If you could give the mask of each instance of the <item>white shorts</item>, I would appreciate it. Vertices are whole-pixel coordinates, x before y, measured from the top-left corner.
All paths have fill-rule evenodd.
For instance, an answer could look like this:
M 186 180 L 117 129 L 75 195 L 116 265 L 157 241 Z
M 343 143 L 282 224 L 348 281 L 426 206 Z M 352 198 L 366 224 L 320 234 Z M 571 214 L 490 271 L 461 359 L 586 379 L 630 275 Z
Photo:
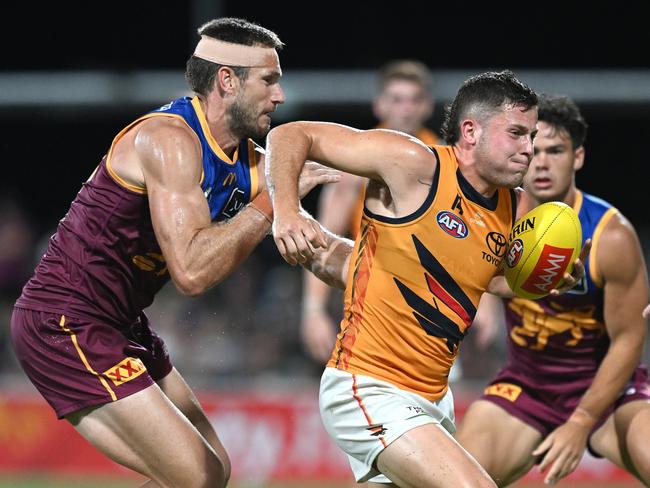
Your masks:
M 373 465 L 380 452 L 406 432 L 416 427 L 431 423 L 438 424 L 451 434 L 455 433 L 453 396 L 450 389 L 438 402 L 432 402 L 417 394 L 405 391 L 389 383 L 366 376 L 353 374 L 333 368 L 326 368 L 321 379 L 319 399 L 321 418 L 326 430 L 339 447 L 346 453 L 357 482 L 392 483 L 389 479 L 378 471 Z

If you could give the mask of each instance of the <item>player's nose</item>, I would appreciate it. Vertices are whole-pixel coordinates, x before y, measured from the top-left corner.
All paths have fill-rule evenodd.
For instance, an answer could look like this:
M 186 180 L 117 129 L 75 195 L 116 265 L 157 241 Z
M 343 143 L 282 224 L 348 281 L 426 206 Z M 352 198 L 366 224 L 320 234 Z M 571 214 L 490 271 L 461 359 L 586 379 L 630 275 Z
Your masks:
M 280 104 L 285 103 L 286 98 L 285 95 L 284 90 L 280 84 L 277 84 L 272 93 L 272 95 L 271 99 L 274 104 Z

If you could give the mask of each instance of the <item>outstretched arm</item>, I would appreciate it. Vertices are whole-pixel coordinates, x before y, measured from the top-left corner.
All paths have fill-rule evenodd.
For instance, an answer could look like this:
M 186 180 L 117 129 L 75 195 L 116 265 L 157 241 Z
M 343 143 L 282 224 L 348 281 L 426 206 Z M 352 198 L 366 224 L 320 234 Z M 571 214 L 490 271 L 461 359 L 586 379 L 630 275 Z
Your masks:
M 584 451 L 589 433 L 598 420 L 621 393 L 640 361 L 646 334 L 646 323 L 640 315 L 648 297 L 648 281 L 645 264 L 638 238 L 631 224 L 618 214 L 612 218 L 603 231 L 596 254 L 591 256 L 604 283 L 604 319 L 610 342 L 608 351 L 599 367 L 592 383 L 568 421 L 551 433 L 532 454 L 537 455 L 546 453 L 540 465 L 541 471 L 551 466 L 546 478 L 547 482 L 555 482 L 575 469 Z

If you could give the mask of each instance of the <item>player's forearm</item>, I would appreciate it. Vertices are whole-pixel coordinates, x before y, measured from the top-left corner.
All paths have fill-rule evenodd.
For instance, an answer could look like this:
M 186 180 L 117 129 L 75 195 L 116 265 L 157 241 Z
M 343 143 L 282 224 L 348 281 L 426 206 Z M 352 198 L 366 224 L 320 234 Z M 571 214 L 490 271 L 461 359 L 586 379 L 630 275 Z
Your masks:
M 291 123 L 279 126 L 270 131 L 267 138 L 266 155 L 266 177 L 268 188 L 272 198 L 275 211 L 281 214 L 285 212 L 297 212 L 299 207 L 298 180 L 301 170 L 308 157 L 311 142 L 307 134 L 300 127 L 298 123 Z
M 309 270 L 305 268 L 303 275 L 303 287 L 302 306 L 303 314 L 310 313 L 315 311 L 320 312 L 326 310 L 330 294 L 331 289 L 332 288 L 318 278 Z
M 316 249 L 312 259 L 303 265 L 307 269 L 323 282 L 330 286 L 342 289 L 345 289 L 346 284 L 349 261 L 354 245 L 353 241 L 334 235 L 330 233 L 326 233 L 328 242 L 325 248 Z
M 583 396 L 574 415 L 584 423 L 596 422 L 611 404 L 616 400 L 631 377 L 641 358 L 645 337 L 644 333 L 629 331 L 613 339 L 607 353 L 599 367 L 592 383 Z
M 190 296 L 196 296 L 222 281 L 241 263 L 249 256 L 254 249 L 268 233 L 270 229 L 270 223 L 261 213 L 249 205 L 243 209 L 232 219 L 219 223 L 214 223 L 208 227 L 197 232 L 187 245 L 186 251 L 180 258 L 175 269 L 171 269 L 172 279 L 181 293 Z

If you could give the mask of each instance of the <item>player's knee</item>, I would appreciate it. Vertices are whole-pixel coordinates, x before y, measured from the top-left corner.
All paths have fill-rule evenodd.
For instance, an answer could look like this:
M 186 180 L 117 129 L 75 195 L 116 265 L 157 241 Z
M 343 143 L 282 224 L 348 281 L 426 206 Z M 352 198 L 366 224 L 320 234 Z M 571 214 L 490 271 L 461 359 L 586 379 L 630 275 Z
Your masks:
M 230 477 L 231 468 L 230 461 L 227 455 L 220 456 L 213 453 L 210 454 L 205 461 L 204 466 L 204 476 L 195 484 L 191 485 L 192 487 L 201 488 L 215 487 L 216 488 L 225 488 Z
M 158 477 L 154 476 L 153 479 L 161 486 L 165 487 L 204 488 L 225 488 L 229 480 L 231 467 L 229 458 L 223 459 L 212 451 L 205 451 L 201 455 L 190 461 L 185 462 L 180 465 L 177 463 L 174 467 L 173 472 L 162 474 Z

